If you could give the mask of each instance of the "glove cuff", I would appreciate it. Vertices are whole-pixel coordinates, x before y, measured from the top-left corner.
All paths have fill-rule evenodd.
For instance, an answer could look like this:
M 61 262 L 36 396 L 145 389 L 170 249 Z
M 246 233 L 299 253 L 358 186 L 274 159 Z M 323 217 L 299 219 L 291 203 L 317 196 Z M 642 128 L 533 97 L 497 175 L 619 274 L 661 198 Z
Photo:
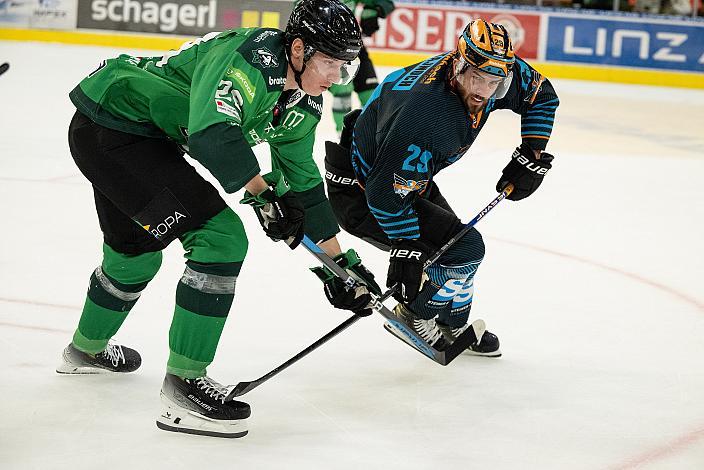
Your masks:
M 261 176 L 269 186 L 276 194 L 276 196 L 280 197 L 287 193 L 291 189 L 280 170 L 276 169 Z

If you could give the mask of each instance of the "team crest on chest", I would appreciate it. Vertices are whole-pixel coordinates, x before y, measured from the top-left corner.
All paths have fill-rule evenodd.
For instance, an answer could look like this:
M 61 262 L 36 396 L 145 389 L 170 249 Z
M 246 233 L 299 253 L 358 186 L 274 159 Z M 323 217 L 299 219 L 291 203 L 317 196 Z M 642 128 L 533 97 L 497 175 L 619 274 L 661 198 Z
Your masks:
M 252 62 L 255 64 L 261 64 L 262 66 L 267 68 L 276 67 L 279 65 L 278 59 L 276 57 L 271 51 L 264 47 L 259 47 L 259 48 L 252 50 L 253 56 Z
M 405 179 L 394 172 L 394 182 L 393 186 L 394 192 L 402 198 L 404 198 L 411 192 L 416 191 L 420 193 L 425 189 L 428 183 L 428 180 L 419 180 Z

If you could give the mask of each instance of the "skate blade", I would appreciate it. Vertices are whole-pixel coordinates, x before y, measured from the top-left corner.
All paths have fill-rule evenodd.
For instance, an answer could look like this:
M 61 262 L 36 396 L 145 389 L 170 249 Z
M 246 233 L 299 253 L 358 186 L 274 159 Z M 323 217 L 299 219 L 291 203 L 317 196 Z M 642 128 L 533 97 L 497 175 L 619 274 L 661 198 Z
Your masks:
M 466 349 L 468 350 L 463 351 L 462 355 L 471 356 L 485 357 L 489 357 L 493 358 L 502 356 L 502 353 L 500 349 L 498 349 L 495 351 L 484 353 L 473 351 L 470 349 Z
M 166 431 L 205 436 L 225 438 L 238 438 L 243 437 L 248 434 L 247 424 L 246 419 L 234 420 L 215 420 L 178 406 L 162 394 L 162 412 L 155 422 L 158 428 Z
M 64 375 L 90 375 L 113 374 L 117 373 L 117 372 L 107 369 L 91 366 L 81 366 L 64 362 L 56 368 L 56 373 Z

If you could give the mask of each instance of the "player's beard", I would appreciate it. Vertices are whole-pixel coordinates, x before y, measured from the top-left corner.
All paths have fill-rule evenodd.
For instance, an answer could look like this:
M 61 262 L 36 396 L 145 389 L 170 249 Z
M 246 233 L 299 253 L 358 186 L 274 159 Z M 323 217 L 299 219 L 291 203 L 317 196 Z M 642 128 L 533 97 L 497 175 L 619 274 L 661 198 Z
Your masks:
M 476 94 L 469 93 L 465 100 L 465 104 L 468 109 L 472 114 L 476 114 L 484 108 L 488 101 L 488 99 Z
M 461 86 L 460 95 L 468 111 L 472 114 L 476 114 L 482 110 L 487 103 L 488 99 L 467 89 L 468 88 Z

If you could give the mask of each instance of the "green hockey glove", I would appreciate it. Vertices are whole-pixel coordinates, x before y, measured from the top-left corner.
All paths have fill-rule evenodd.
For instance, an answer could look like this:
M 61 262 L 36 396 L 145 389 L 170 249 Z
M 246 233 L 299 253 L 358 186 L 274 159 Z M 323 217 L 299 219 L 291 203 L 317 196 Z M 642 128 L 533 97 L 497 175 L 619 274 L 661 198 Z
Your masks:
M 255 196 L 247 191 L 240 203 L 252 206 L 259 221 L 267 235 L 274 241 L 285 240 L 291 249 L 295 248 L 300 242 L 304 234 L 304 217 L 305 211 L 303 206 L 284 179 L 281 171 L 275 170 L 262 176 L 270 188 Z
M 348 251 L 335 256 L 333 260 L 358 282 L 357 286 L 353 289 L 346 285 L 340 278 L 336 276 L 326 267 L 315 267 L 310 269 L 324 282 L 324 292 L 329 302 L 336 308 L 353 311 L 357 316 L 367 316 L 372 313 L 372 309 L 368 307 L 372 300 L 370 292 L 376 295 L 381 295 L 381 289 L 375 281 L 374 276 L 365 266 L 361 264 L 361 260 L 355 250 L 349 249 Z

